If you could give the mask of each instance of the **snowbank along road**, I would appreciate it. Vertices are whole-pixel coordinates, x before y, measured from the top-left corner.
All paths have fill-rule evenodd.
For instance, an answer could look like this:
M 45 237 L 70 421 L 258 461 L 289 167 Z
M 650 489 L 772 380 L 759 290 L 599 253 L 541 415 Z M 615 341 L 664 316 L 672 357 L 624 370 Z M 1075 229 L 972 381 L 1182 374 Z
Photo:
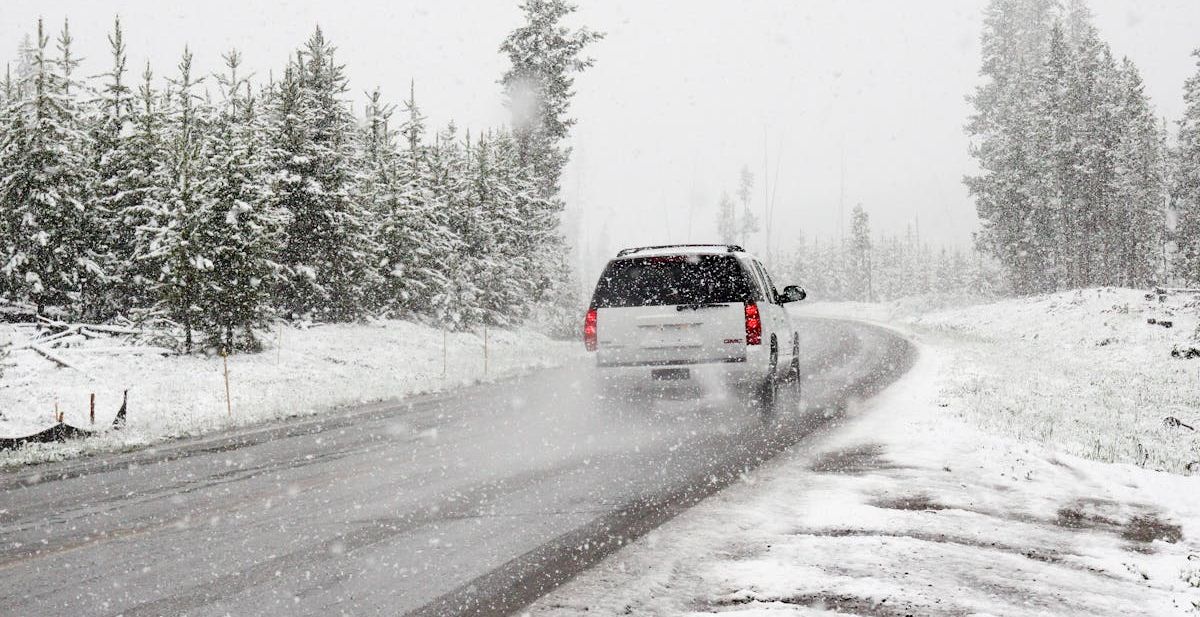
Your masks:
M 326 615 L 333 614 L 498 615 L 512 613 L 775 454 L 836 420 L 848 402 L 879 391 L 910 367 L 915 352 L 906 340 L 889 331 L 857 323 L 805 319 L 803 403 L 786 398 L 775 421 L 764 425 L 755 412 L 730 402 L 646 401 L 618 411 L 594 409 L 585 365 L 551 370 L 517 380 L 351 410 L 336 417 L 242 431 L 113 457 L 37 467 L 0 476 L 0 612 L 16 615 Z

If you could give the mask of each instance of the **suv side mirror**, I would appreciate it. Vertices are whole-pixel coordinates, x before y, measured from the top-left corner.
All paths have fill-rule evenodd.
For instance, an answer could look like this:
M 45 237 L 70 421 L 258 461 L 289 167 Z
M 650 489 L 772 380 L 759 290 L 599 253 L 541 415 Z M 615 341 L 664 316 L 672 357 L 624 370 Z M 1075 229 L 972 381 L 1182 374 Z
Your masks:
M 781 299 L 782 303 L 788 303 L 801 301 L 805 299 L 807 294 L 803 288 L 795 285 L 791 285 L 785 287 L 781 295 Z

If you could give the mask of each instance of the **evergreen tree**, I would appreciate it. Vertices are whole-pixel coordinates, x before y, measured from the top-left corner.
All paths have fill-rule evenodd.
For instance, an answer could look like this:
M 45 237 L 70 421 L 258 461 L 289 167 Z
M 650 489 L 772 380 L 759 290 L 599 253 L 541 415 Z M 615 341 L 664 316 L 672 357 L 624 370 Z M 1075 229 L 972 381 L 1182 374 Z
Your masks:
M 434 316 L 438 322 L 451 329 L 467 329 L 482 323 L 484 316 L 479 303 L 484 291 L 479 286 L 481 270 L 479 247 L 481 241 L 479 214 L 472 206 L 470 183 L 467 178 L 470 165 L 469 151 L 460 144 L 456 126 L 452 123 L 440 132 L 429 154 L 431 206 L 446 213 L 446 225 L 453 242 L 447 277 L 452 283 L 447 289 L 443 307 Z
M 542 198 L 551 198 L 557 195 L 560 176 L 571 150 L 561 145 L 576 120 L 568 116 L 575 74 L 593 66 L 594 60 L 582 55 L 587 46 L 603 38 L 603 34 L 583 28 L 573 31 L 561 24 L 561 20 L 577 9 L 568 0 L 525 0 L 521 6 L 525 22 L 505 38 L 500 50 L 510 59 L 511 67 L 502 78 L 507 104 L 512 114 L 512 124 L 521 163 L 532 168 L 534 177 L 538 178 Z
M 397 284 L 400 277 L 391 277 L 393 260 L 407 248 L 399 244 L 398 232 L 403 226 L 399 205 L 403 198 L 403 190 L 399 183 L 399 154 L 397 150 L 396 135 L 390 124 L 394 107 L 383 102 L 380 90 L 376 88 L 370 95 L 366 110 L 366 121 L 362 129 L 362 168 L 359 178 L 359 193 L 370 211 L 375 223 L 372 229 L 375 243 L 379 248 L 380 287 L 373 293 L 370 302 L 373 309 L 389 313 L 395 313 L 394 299 L 398 296 Z
M 872 247 L 869 222 L 869 216 L 863 208 L 861 204 L 857 204 L 852 213 L 852 268 L 857 299 L 870 302 L 874 302 L 874 294 L 872 286 Z
M 1115 62 L 1107 45 L 1102 42 L 1094 28 L 1087 28 L 1075 52 L 1071 108 L 1076 122 L 1077 175 L 1074 179 L 1075 191 L 1073 223 L 1068 243 L 1076 256 L 1076 266 L 1068 281 L 1070 288 L 1109 283 L 1108 274 L 1114 270 L 1107 257 L 1115 252 L 1118 241 L 1115 231 L 1117 224 L 1115 175 L 1116 165 L 1114 156 L 1121 129 L 1117 117 L 1119 88 Z
M 737 223 L 737 216 L 735 204 L 728 193 L 722 193 L 718 206 L 717 215 L 717 232 L 721 242 L 728 244 L 736 244 L 739 240 L 739 231 Z
M 572 31 L 560 22 L 577 8 L 567 0 L 525 0 L 521 6 L 525 22 L 506 37 L 499 50 L 509 57 L 511 65 L 502 78 L 507 105 L 512 115 L 512 129 L 519 165 L 537 186 L 537 197 L 544 201 L 546 213 L 553 213 L 555 229 L 562 206 L 558 199 L 560 177 L 571 150 L 563 144 L 576 120 L 568 116 L 575 75 L 593 65 L 593 60 L 583 55 L 586 48 L 605 35 L 583 28 Z M 547 312 L 554 313 L 558 328 L 563 329 L 576 321 L 580 301 L 573 271 L 565 257 L 569 251 L 556 230 L 552 235 L 542 234 L 543 244 L 537 247 L 536 270 L 548 276 L 538 278 L 535 293 L 542 299 L 550 298 Z
M 262 145 L 256 132 L 258 109 L 244 76 L 239 74 L 242 56 L 234 49 L 223 56 L 227 72 L 218 79 L 225 100 L 204 143 L 205 187 L 211 202 L 199 222 L 196 239 L 210 265 L 201 271 L 202 301 L 201 325 L 204 330 L 226 350 L 242 349 L 257 350 L 260 346 L 254 331 L 265 325 L 272 312 L 270 290 L 278 268 L 272 258 L 277 253 L 282 221 L 272 209 L 265 190 L 266 168 Z
M 358 193 L 356 124 L 345 100 L 347 86 L 343 67 L 335 62 L 335 49 L 317 28 L 286 73 L 275 102 L 275 124 L 271 138 L 271 165 L 275 178 L 275 206 L 287 213 L 288 222 L 279 259 L 287 274 L 279 293 L 283 309 L 291 315 L 336 321 L 350 321 L 367 316 L 367 290 L 377 287 L 375 247 L 370 231 L 370 212 Z
M 1173 234 L 1176 246 L 1175 262 L 1176 274 L 1188 285 L 1200 285 L 1200 48 L 1192 53 L 1197 59 L 1198 72 L 1187 80 L 1184 88 L 1185 112 L 1179 123 L 1176 154 L 1173 168 L 1171 196 L 1172 204 L 1179 220 Z
M 140 204 L 146 187 L 146 180 L 153 171 L 153 166 L 138 168 L 138 157 L 153 156 L 157 151 L 139 152 L 131 147 L 135 100 L 133 91 L 126 83 L 126 50 L 120 17 L 114 19 L 113 31 L 108 37 L 112 55 L 112 63 L 109 71 L 103 74 L 104 81 L 94 105 L 96 117 L 92 123 L 92 138 L 94 146 L 93 168 L 96 175 L 96 204 L 102 216 L 104 238 L 100 242 L 112 260 L 105 266 L 111 275 L 111 286 L 99 312 L 105 316 L 121 313 L 132 305 L 144 305 L 138 295 L 146 287 L 145 278 L 139 280 L 133 258 L 135 232 L 124 218 L 123 214 Z
M 1163 145 L 1155 117 L 1138 71 L 1131 61 L 1125 58 L 1120 67 L 1122 89 L 1117 110 L 1121 131 L 1116 148 L 1116 190 L 1117 222 L 1115 232 L 1120 241 L 1113 248 L 1116 276 L 1113 282 L 1126 287 L 1144 286 L 1157 281 L 1156 266 L 1166 226 L 1163 197 L 1166 180 L 1163 174 Z
M 470 225 L 463 230 L 466 248 L 475 263 L 474 277 L 480 293 L 476 304 L 482 320 L 489 325 L 497 325 L 505 320 L 505 315 L 515 315 L 518 308 L 509 303 L 521 290 L 513 287 L 514 279 L 505 262 L 506 248 L 502 243 L 513 235 L 511 225 L 515 225 L 516 213 L 499 173 L 495 150 L 488 136 L 480 134 L 473 148 L 469 136 L 465 145 L 468 155 L 469 190 L 467 196 Z
M 1077 247 L 1064 240 L 1074 236 L 1076 185 L 1074 177 L 1078 166 L 1074 115 L 1070 103 L 1072 57 L 1064 31 L 1060 24 L 1054 24 L 1046 56 L 1037 74 L 1033 103 L 1038 124 L 1033 135 L 1033 151 L 1041 153 L 1037 169 L 1038 177 L 1031 232 L 1034 236 L 1027 249 L 1033 256 L 1026 262 L 1042 270 L 1034 288 L 1041 290 L 1056 289 L 1065 286 L 1077 260 Z
M 66 24 L 58 40 L 59 58 L 50 58 L 47 51 L 49 40 L 39 19 L 30 75 L 26 76 L 21 87 L 28 95 L 16 99 L 6 108 L 0 144 L 0 212 L 3 240 L 0 244 L 0 264 L 11 295 L 34 304 L 40 313 L 48 307 L 60 307 L 70 319 L 91 317 L 90 307 L 95 306 L 108 277 L 102 267 L 108 260 L 97 248 L 102 235 L 98 216 L 89 194 L 95 183 L 87 160 L 91 145 L 76 96 L 72 73 L 78 60 L 71 55 L 71 35 Z
M 404 103 L 405 119 L 398 129 L 406 145 L 396 172 L 397 197 L 391 217 L 382 223 L 384 229 L 391 228 L 384 245 L 388 266 L 387 279 L 394 289 L 389 296 L 393 314 L 404 317 L 424 317 L 445 324 L 451 280 L 447 274 L 456 257 L 457 240 L 450 231 L 447 210 L 438 206 L 442 203 L 435 192 L 438 182 L 438 164 L 430 161 L 430 148 L 424 144 L 425 120 L 415 99 L 415 89 L 410 88 L 410 96 Z
M 153 73 L 148 63 L 144 70 L 130 119 L 132 126 L 129 135 L 115 138 L 113 149 L 104 155 L 105 168 L 112 173 L 101 185 L 107 196 L 100 203 L 110 212 L 109 236 L 117 266 L 114 300 L 119 312 L 141 311 L 157 305 L 156 287 L 162 269 L 156 256 L 158 231 L 162 226 L 165 214 L 160 207 L 163 202 L 166 185 L 163 167 L 168 159 L 164 135 L 166 123 L 162 96 L 153 86 Z
M 973 141 L 972 152 L 980 167 L 980 174 L 966 178 L 968 188 L 975 201 L 982 228 L 978 238 L 982 246 L 1002 263 L 1009 274 L 1011 287 L 1018 293 L 1032 293 L 1045 288 L 1038 275 L 1047 268 L 1040 262 L 1033 227 L 1034 196 L 1038 188 L 1035 173 L 1041 154 L 1031 148 L 1036 118 L 1027 102 L 1035 98 L 1034 72 L 1041 65 L 1050 41 L 1055 0 L 992 0 L 985 11 L 981 74 L 984 80 L 970 99 L 976 110 L 966 129 Z
M 186 47 L 178 67 L 178 76 L 170 79 L 163 125 L 163 161 L 156 168 L 149 197 L 141 207 L 150 221 L 145 233 L 149 236 L 146 251 L 140 258 L 150 261 L 158 270 L 153 288 L 158 308 L 184 329 L 184 350 L 191 353 L 196 343 L 196 334 L 205 324 L 203 293 L 208 272 L 214 268 L 211 236 L 205 233 L 205 226 L 211 219 L 215 207 L 205 156 L 208 150 L 207 135 L 213 116 L 196 88 L 203 80 L 192 75 L 192 53 Z
M 742 212 L 740 217 L 739 244 L 744 246 L 748 241 L 750 235 L 759 231 L 759 225 L 756 217 L 751 210 L 750 205 L 754 181 L 754 177 L 748 166 L 743 166 L 739 174 L 738 197 L 742 205 Z
M 1023 294 L 1095 285 L 1142 285 L 1152 279 L 1166 220 L 1162 213 L 1162 145 L 1136 68 L 1128 60 L 1119 65 L 1093 25 L 1084 0 L 1072 0 L 1061 17 L 1055 2 L 1040 0 L 992 0 L 985 20 L 983 68 L 984 83 L 972 99 L 977 110 L 968 128 L 982 173 L 966 180 L 981 219 L 980 247 L 999 260 L 1012 291 Z

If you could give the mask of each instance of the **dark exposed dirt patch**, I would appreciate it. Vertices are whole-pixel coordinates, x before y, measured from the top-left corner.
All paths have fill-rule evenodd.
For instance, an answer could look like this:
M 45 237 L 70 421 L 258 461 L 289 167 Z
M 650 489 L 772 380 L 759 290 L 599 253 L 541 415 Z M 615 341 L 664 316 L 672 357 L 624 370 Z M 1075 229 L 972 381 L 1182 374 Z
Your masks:
M 895 599 L 885 598 L 879 600 L 841 593 L 818 592 L 790 595 L 774 599 L 775 602 L 867 617 L 964 617 L 972 612 L 964 609 L 948 607 L 938 607 Z M 718 607 L 752 603 L 755 599 L 738 597 L 727 601 L 715 603 Z
M 1059 526 L 1071 529 L 1095 529 L 1109 531 L 1120 526 L 1118 522 L 1101 514 L 1081 508 L 1077 506 L 1064 506 L 1058 510 L 1054 523 Z
M 1172 524 L 1162 520 L 1153 512 L 1132 517 L 1122 528 L 1121 538 L 1135 542 L 1148 543 L 1159 540 L 1171 543 L 1179 543 L 1183 538 L 1181 525 Z
M 1054 523 L 1059 526 L 1070 529 L 1092 529 L 1111 532 L 1116 531 L 1121 525 L 1119 521 L 1121 505 L 1109 499 L 1088 497 L 1077 499 L 1058 509 Z
M 1120 519 L 1126 519 L 1120 513 L 1121 505 L 1109 500 L 1091 498 L 1078 500 L 1059 509 L 1054 523 L 1065 528 L 1082 530 L 1087 529 L 1117 534 L 1123 539 L 1143 545 L 1159 540 L 1171 543 L 1179 543 L 1183 538 L 1181 526 L 1166 521 L 1157 513 L 1140 504 L 1131 504 L 1132 509 L 1141 512 L 1130 516 L 1122 523 Z M 1144 552 L 1142 547 L 1136 544 L 1128 548 Z
M 920 511 L 937 511 L 949 509 L 949 506 L 934 501 L 929 495 L 923 494 L 917 494 L 908 496 L 892 497 L 881 497 L 869 503 L 875 507 L 899 510 Z
M 858 474 L 874 471 L 901 468 L 890 461 L 883 456 L 884 448 L 881 444 L 870 443 L 855 446 L 841 450 L 825 453 L 817 457 L 810 467 L 812 471 L 827 473 Z

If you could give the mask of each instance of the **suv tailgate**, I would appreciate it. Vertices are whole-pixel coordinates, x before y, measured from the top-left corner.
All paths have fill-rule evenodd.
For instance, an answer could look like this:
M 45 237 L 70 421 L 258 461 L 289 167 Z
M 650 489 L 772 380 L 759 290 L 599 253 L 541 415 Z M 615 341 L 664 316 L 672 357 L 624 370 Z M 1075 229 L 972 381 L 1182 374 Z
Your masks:
M 619 259 L 610 262 L 596 289 L 592 304 L 597 311 L 598 363 L 603 366 L 624 366 L 737 362 L 745 359 L 745 303 L 753 301 L 751 289 L 740 263 L 733 255 L 716 254 Z

